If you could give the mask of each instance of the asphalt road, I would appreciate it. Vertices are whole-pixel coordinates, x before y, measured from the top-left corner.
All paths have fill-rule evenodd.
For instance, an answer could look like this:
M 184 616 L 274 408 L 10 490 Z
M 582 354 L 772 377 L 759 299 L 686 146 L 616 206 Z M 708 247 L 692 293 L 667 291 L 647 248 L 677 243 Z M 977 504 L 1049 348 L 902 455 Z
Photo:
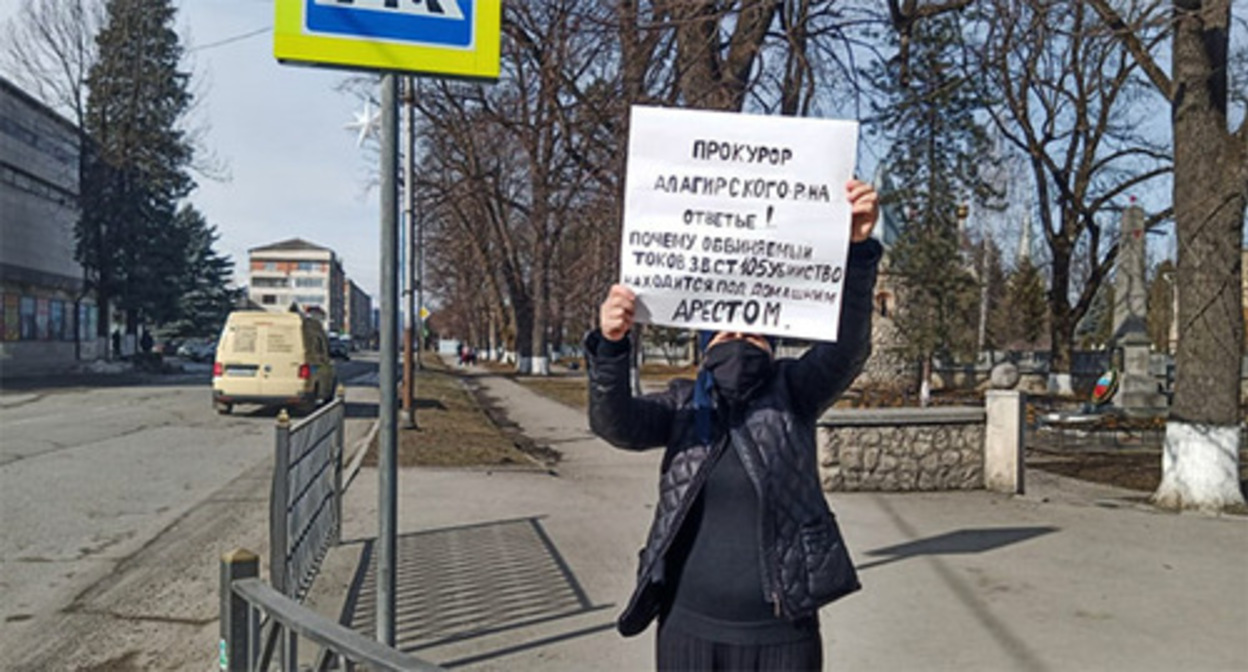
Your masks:
M 212 410 L 206 366 L 188 373 L 154 378 L 137 385 L 9 390 L 0 393 L 0 575 L 1 669 L 195 669 L 212 653 L 161 644 L 186 641 L 191 628 L 210 646 L 217 616 L 217 563 L 221 553 L 239 546 L 267 554 L 267 505 L 276 409 L 239 407 L 232 416 L 219 416 Z M 374 379 L 375 362 L 340 363 L 341 381 Z M 370 414 L 356 409 L 348 427 L 349 438 L 366 433 Z

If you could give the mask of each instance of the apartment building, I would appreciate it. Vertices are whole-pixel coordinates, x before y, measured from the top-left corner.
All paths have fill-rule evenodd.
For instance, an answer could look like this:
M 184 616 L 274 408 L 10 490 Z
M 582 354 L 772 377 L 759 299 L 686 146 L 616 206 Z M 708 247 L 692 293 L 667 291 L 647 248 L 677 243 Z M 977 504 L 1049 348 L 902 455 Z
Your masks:
M 343 331 L 350 336 L 357 347 L 364 347 L 371 342 L 374 331 L 372 324 L 372 301 L 368 294 L 352 280 L 348 278 L 344 284 L 344 291 L 346 298 L 346 315 L 343 321 L 347 328 Z
M 265 309 L 273 311 L 288 311 L 294 306 L 307 313 L 320 318 L 327 332 L 345 333 L 346 307 L 344 287 L 345 275 L 340 258 L 331 250 L 298 238 L 249 249 L 249 264 L 248 299 Z

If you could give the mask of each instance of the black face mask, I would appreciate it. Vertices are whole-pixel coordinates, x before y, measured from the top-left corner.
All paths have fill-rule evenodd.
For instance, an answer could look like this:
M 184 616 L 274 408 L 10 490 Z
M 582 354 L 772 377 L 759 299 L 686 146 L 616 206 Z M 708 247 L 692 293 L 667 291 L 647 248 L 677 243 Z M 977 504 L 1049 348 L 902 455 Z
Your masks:
M 744 340 L 732 340 L 715 345 L 707 350 L 704 366 L 711 374 L 716 386 L 723 397 L 731 404 L 740 403 L 748 399 L 766 383 L 771 374 L 772 357 L 770 353 Z

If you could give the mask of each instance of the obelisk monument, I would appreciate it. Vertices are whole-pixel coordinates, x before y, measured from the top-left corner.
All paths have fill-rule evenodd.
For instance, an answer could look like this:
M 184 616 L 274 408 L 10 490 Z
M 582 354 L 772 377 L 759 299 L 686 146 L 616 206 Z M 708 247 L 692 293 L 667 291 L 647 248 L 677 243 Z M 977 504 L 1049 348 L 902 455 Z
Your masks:
M 1114 297 L 1113 345 L 1121 351 L 1121 366 L 1118 390 L 1113 399 L 1114 407 L 1129 415 L 1153 415 L 1165 410 L 1166 402 L 1149 370 L 1150 340 L 1147 331 L 1147 287 L 1145 271 L 1146 263 L 1144 212 L 1140 207 L 1133 204 L 1124 212 L 1116 266 Z

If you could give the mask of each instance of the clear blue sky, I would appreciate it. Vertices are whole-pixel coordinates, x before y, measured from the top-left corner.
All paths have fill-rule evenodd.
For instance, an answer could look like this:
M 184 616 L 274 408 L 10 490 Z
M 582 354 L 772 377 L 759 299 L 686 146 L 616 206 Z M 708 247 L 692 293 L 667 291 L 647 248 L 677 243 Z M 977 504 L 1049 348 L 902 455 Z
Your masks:
M 376 300 L 379 295 L 379 204 L 376 190 L 365 191 L 371 168 L 366 153 L 356 146 L 356 134 L 343 128 L 363 106 L 354 96 L 334 90 L 347 75 L 341 71 L 279 65 L 272 56 L 272 32 L 268 31 L 243 39 L 194 51 L 189 60 L 201 98 L 190 124 L 207 127 L 205 145 L 228 166 L 230 180 L 218 183 L 197 176 L 199 187 L 189 199 L 221 233 L 218 249 L 235 260 L 237 282 L 244 282 L 247 249 L 297 236 L 337 251 L 349 276 Z M 204 46 L 273 26 L 273 0 L 179 0 L 178 26 L 186 48 Z M 0 0 L 0 24 L 7 23 L 27 0 Z

